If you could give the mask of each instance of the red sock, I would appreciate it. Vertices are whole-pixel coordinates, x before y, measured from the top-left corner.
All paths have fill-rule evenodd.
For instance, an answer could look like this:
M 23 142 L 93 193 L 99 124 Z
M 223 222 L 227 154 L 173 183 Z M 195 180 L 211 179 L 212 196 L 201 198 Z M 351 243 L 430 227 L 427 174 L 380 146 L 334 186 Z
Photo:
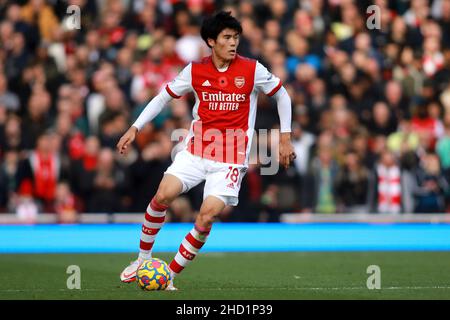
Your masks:
M 182 242 L 177 253 L 171 263 L 169 267 L 172 272 L 172 278 L 181 272 L 195 257 L 199 251 L 206 241 L 211 229 L 204 229 L 199 227 L 195 225 L 193 229 L 188 233 Z
M 153 198 L 147 208 L 147 211 L 145 215 L 145 220 L 142 226 L 142 229 L 140 241 L 140 249 L 139 258 L 146 259 L 150 259 L 152 256 L 152 250 L 155 239 L 157 234 L 161 228 L 164 222 L 166 213 L 168 206 L 160 204 Z

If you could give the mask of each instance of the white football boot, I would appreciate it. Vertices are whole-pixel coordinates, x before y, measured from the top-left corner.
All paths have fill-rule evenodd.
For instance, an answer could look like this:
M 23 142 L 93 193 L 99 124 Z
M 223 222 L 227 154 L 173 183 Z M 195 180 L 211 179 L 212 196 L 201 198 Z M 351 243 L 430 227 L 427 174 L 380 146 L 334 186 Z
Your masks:
M 142 263 L 144 261 L 141 257 L 136 260 L 131 262 L 129 266 L 126 267 L 123 271 L 120 276 L 121 281 L 125 283 L 130 283 L 136 281 L 136 273 L 139 267 Z
M 175 291 L 179 289 L 175 287 L 173 283 L 175 276 L 174 278 L 175 273 L 170 269 L 170 265 L 169 267 L 170 275 L 170 279 L 168 285 L 165 289 L 167 291 Z
M 179 289 L 175 287 L 173 283 L 173 280 L 170 280 L 168 284 L 168 285 L 165 290 L 168 291 L 175 291 Z

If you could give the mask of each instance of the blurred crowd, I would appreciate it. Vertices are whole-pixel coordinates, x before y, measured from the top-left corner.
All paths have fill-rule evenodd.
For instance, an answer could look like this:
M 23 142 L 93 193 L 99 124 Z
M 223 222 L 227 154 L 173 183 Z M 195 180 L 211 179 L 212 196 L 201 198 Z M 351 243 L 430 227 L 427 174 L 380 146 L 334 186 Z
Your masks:
M 292 99 L 293 113 L 293 143 L 298 157 L 289 169 L 282 169 L 275 175 L 260 175 L 260 164 L 251 165 L 241 187 L 239 207 L 223 210 L 221 221 L 278 221 L 282 212 L 345 213 L 450 213 L 450 0 L 372 1 L 333 0 L 256 0 L 252 1 L 170 0 L 46 0 L 0 1 L 0 212 L 15 212 L 24 219 L 32 220 L 41 212 L 57 213 L 61 222 L 76 221 L 79 212 L 143 212 L 156 191 L 164 171 L 171 164 L 171 153 L 176 142 L 171 141 L 171 134 L 175 128 L 189 128 L 194 97 L 190 95 L 172 102 L 142 130 L 127 157 L 119 156 L 114 147 L 118 140 L 147 104 L 186 64 L 211 53 L 198 34 L 204 16 L 221 9 L 229 10 L 241 21 L 243 28 L 239 54 L 257 59 L 282 80 Z M 173 202 L 170 208 L 170 220 L 175 221 L 192 221 L 201 204 L 203 184 Z M 258 103 L 256 129 L 278 127 L 276 101 L 261 94 Z M 76 28 L 77 11 L 66 12 L 70 4 L 80 7 L 80 29 Z M 365 9 L 374 4 L 379 10 L 380 16 L 371 16 Z M 367 19 L 379 19 L 379 29 L 368 28 Z

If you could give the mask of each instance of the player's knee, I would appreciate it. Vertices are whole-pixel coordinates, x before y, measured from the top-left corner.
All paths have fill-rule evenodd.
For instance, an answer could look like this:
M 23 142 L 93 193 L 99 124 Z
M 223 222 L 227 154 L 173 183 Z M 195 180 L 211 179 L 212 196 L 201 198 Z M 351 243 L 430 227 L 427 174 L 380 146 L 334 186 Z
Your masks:
M 164 205 L 169 205 L 172 200 L 169 196 L 168 193 L 163 190 L 158 190 L 158 191 L 155 196 L 155 199 L 157 203 Z
M 211 225 L 216 219 L 218 215 L 214 208 L 202 208 L 202 209 L 199 214 L 198 219 L 200 224 L 204 226 L 209 225 Z

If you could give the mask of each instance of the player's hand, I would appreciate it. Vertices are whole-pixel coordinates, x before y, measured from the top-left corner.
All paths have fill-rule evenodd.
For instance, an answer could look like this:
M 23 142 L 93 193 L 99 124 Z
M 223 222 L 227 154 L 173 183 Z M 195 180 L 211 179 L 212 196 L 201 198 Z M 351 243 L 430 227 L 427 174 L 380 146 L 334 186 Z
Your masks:
M 293 160 L 296 159 L 296 154 L 293 147 L 291 142 L 290 133 L 282 133 L 280 134 L 279 155 L 279 161 L 282 166 L 286 169 L 288 168 Z
M 128 145 L 129 145 L 135 140 L 137 132 L 138 131 L 136 127 L 132 126 L 131 126 L 120 139 L 117 145 L 117 149 L 120 154 L 126 154 L 127 152 Z

